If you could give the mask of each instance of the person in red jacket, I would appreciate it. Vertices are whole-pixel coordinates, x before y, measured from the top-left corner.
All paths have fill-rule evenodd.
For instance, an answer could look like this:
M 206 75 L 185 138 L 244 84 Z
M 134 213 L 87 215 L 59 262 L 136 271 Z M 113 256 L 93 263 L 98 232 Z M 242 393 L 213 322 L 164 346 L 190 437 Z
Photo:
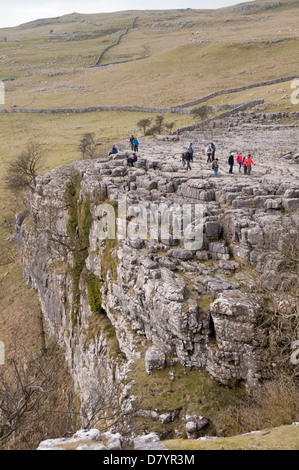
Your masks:
M 254 164 L 253 160 L 251 158 L 251 154 L 248 154 L 245 158 L 243 164 L 244 170 L 244 174 L 250 175 L 251 171 L 251 165 Z
M 239 165 L 239 172 L 241 172 L 242 162 L 243 161 L 243 157 L 241 153 L 238 153 L 236 159 L 236 161 Z

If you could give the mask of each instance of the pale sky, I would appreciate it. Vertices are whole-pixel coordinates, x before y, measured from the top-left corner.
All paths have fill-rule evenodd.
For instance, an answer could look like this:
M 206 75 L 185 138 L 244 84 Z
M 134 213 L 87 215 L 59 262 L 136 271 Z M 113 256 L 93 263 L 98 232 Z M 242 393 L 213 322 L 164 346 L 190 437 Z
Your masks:
M 124 10 L 176 9 L 181 8 L 204 9 L 213 9 L 233 5 L 242 2 L 237 0 L 144 0 L 140 1 L 136 0 L 110 0 L 109 2 L 101 0 L 0 0 L 0 28 L 14 26 L 36 19 L 54 17 L 75 12 L 80 13 L 93 13 L 112 12 Z

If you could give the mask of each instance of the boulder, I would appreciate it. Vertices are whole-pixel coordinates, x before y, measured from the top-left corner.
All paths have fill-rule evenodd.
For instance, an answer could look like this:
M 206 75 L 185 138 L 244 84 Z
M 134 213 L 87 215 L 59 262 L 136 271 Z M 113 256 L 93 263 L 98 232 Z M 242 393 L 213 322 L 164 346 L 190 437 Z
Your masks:
M 133 440 L 134 450 L 169 450 L 161 443 L 158 435 L 154 433 L 150 433 L 150 434 L 138 437 Z
M 107 442 L 106 446 L 108 450 L 122 450 L 122 437 L 119 433 L 115 434 L 114 434 L 110 432 L 107 432 L 103 434 L 103 436 L 107 441 Z
M 165 354 L 163 350 L 156 346 L 153 346 L 148 349 L 147 350 L 145 356 L 145 369 L 148 374 L 150 374 L 154 371 L 164 369 L 166 365 L 166 358 Z
M 188 439 L 198 439 L 201 433 L 202 429 L 204 429 L 209 423 L 209 422 L 205 417 L 198 415 L 186 415 L 184 420 L 186 423 L 186 434 Z
M 179 249 L 174 249 L 170 250 L 167 252 L 167 256 L 171 256 L 171 257 L 184 260 L 188 260 L 193 258 L 193 254 L 190 251 L 178 248 Z
M 86 429 L 77 431 L 71 438 L 50 439 L 40 443 L 37 450 L 107 450 L 107 447 L 100 440 L 101 436 L 99 431 L 96 429 L 84 430 Z M 87 442 L 90 441 L 90 444 Z

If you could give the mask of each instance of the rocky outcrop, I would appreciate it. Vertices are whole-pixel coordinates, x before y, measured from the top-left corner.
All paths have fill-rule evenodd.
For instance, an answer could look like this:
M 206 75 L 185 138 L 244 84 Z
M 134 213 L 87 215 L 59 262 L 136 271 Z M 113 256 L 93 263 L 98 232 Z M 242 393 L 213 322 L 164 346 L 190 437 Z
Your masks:
M 160 441 L 159 436 L 154 433 L 138 436 L 129 440 L 128 439 L 124 439 L 122 435 L 118 433 L 115 434 L 108 432 L 101 434 L 97 429 L 83 430 L 78 431 L 70 438 L 49 439 L 40 443 L 37 449 L 38 451 L 47 450 L 47 451 L 51 450 L 55 451 L 59 450 L 94 451 L 119 451 L 130 448 L 133 450 L 154 451 L 160 450 L 162 451 L 167 449 Z
M 265 373 L 264 340 L 257 328 L 263 308 L 263 300 L 257 285 L 268 290 L 286 289 L 299 281 L 290 256 L 288 238 L 294 239 L 294 227 L 298 226 L 299 187 L 296 174 L 285 181 L 275 175 L 265 174 L 263 161 L 256 161 L 253 176 L 248 177 L 238 173 L 231 175 L 220 170 L 220 178 L 213 178 L 205 160 L 196 155 L 190 174 L 179 166 L 175 156 L 181 148 L 189 144 L 189 139 L 176 142 L 144 141 L 141 145 L 142 157 L 133 168 L 126 166 L 126 155 L 121 153 L 103 160 L 83 161 L 59 168 L 38 178 L 35 190 L 30 195 L 31 218 L 18 220 L 17 231 L 21 263 L 25 277 L 39 293 L 43 313 L 50 334 L 56 338 L 63 349 L 83 404 L 97 401 L 99 395 L 109 395 L 113 391 L 125 410 L 132 408 L 127 374 L 133 362 L 145 355 L 145 368 L 148 373 L 153 373 L 177 362 L 187 368 L 206 370 L 216 379 L 225 385 L 235 384 L 241 381 L 249 388 L 257 385 Z M 198 421 L 190 420 L 190 436 L 200 431 Z M 275 165 L 286 171 L 278 156 Z M 112 237 L 114 225 L 117 229 L 116 238 Z M 196 146 L 196 133 L 191 137 Z

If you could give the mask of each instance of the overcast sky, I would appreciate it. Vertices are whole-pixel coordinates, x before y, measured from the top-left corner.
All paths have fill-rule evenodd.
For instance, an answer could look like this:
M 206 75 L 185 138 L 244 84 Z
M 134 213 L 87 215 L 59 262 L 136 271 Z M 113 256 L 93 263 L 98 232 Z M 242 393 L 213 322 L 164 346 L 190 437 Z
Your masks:
M 139 10 L 156 9 L 172 9 L 183 8 L 204 9 L 219 8 L 239 3 L 243 0 L 141 0 L 110 0 L 109 2 L 101 0 L 0 0 L 0 28 L 3 27 L 15 26 L 35 19 L 53 17 L 74 12 L 83 13 L 93 13 L 110 12 L 135 9 Z

